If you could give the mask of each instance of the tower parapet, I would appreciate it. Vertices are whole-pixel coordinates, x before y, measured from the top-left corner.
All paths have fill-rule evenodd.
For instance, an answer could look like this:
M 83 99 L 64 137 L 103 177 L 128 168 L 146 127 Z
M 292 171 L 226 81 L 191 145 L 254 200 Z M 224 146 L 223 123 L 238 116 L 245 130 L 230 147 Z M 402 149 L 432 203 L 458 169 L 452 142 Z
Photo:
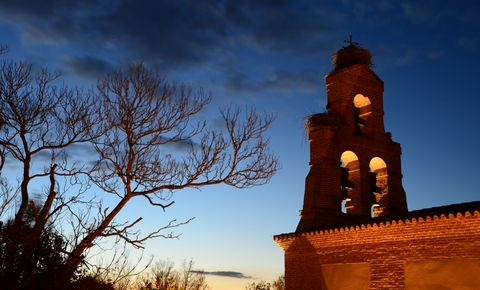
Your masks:
M 310 116 L 307 122 L 307 132 L 310 143 L 310 171 L 306 179 L 304 204 L 297 232 L 304 232 L 348 223 L 352 221 L 366 220 L 382 216 L 400 216 L 407 212 L 406 198 L 402 185 L 401 162 L 400 158 L 401 152 L 400 144 L 393 141 L 390 133 L 385 132 L 383 118 L 383 82 L 371 69 L 371 56 L 369 51 L 351 43 L 339 50 L 333 57 L 334 70 L 326 77 L 327 97 L 327 112 Z

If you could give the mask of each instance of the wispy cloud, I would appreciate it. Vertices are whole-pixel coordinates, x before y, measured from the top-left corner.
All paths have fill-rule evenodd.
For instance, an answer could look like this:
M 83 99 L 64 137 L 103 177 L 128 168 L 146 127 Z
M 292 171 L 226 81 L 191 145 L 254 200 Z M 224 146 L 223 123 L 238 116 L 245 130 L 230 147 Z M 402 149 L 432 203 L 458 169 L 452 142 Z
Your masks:
M 476 36 L 471 36 L 469 37 L 463 36 L 457 38 L 456 43 L 458 46 L 464 49 L 471 51 L 473 51 L 477 50 L 480 46 L 480 37 Z
M 308 92 L 315 90 L 319 79 L 311 64 L 318 55 L 330 54 L 341 45 L 342 38 L 351 32 L 359 31 L 358 41 L 371 49 L 383 45 L 392 56 L 383 65 L 402 65 L 426 59 L 436 59 L 443 56 L 445 43 L 444 32 L 461 31 L 466 35 L 476 33 L 478 5 L 448 1 L 392 1 L 344 0 L 340 2 L 297 0 L 281 0 L 277 1 L 257 0 L 238 1 L 228 0 L 211 0 L 207 1 L 189 0 L 168 1 L 130 0 L 107 1 L 95 0 L 76 1 L 60 0 L 0 1 L 0 21 L 17 27 L 26 42 L 64 48 L 60 61 L 61 68 L 82 78 L 95 79 L 107 72 L 116 64 L 145 59 L 146 64 L 165 73 L 187 71 L 193 71 L 211 82 L 207 85 L 218 86 L 230 93 L 274 95 L 296 89 Z M 478 46 L 478 42 L 460 37 L 454 44 L 465 49 Z M 404 46 L 420 48 L 426 53 L 406 51 Z M 238 59 L 231 63 L 225 59 L 232 56 Z M 291 59 L 294 66 L 281 65 Z M 423 38 L 421 33 L 432 36 Z M 454 24 L 444 28 L 445 23 Z M 365 32 L 374 29 L 375 33 Z
M 190 139 L 183 139 L 185 140 L 180 140 L 172 142 L 166 143 L 165 145 L 175 150 L 180 151 L 187 151 L 193 148 L 195 148 L 199 146 L 199 144 Z
M 84 77 L 97 79 L 103 77 L 108 73 L 114 70 L 114 68 L 111 64 L 106 61 L 96 57 L 88 55 L 82 56 L 66 56 L 62 59 L 62 63 L 65 68 L 79 75 Z
M 3 20 L 20 28 L 26 41 L 54 45 L 63 45 L 67 43 L 81 49 L 87 48 L 91 51 L 100 51 L 112 58 L 117 57 L 136 59 L 145 59 L 161 68 L 176 68 L 187 65 L 195 65 L 209 61 L 226 52 L 239 49 L 241 46 L 253 49 L 281 51 L 298 55 L 330 49 L 331 43 L 327 36 L 340 23 L 345 20 L 344 15 L 330 7 L 292 1 L 199 1 L 187 0 L 173 1 L 123 0 L 106 5 L 102 1 L 90 0 L 75 2 L 65 0 L 29 1 L 0 1 L 0 14 Z M 93 55 L 66 57 L 65 64 L 73 68 L 77 64 L 79 68 L 72 71 L 83 76 L 90 74 L 95 75 L 104 68 L 105 63 Z
M 245 274 L 245 273 L 233 271 L 197 271 L 199 270 L 191 272 L 201 274 L 208 275 L 217 276 L 233 278 L 242 279 L 250 279 L 254 277 Z
M 251 79 L 248 74 L 242 72 L 234 71 L 231 72 L 226 79 L 226 87 L 231 91 L 237 93 L 255 93 L 268 91 L 275 92 L 284 92 L 288 93 L 293 92 L 314 92 L 318 90 L 322 81 L 320 71 L 309 69 L 304 69 L 297 71 L 292 71 L 281 69 L 275 69 L 270 74 L 259 79 Z

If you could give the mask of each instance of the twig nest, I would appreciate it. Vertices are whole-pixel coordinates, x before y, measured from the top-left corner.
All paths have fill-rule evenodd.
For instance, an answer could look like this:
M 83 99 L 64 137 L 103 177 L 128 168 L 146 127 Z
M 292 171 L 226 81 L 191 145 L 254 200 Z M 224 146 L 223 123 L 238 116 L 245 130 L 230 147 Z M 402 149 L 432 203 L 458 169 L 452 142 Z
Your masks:
M 366 49 L 360 47 L 353 44 L 351 44 L 342 48 L 335 53 L 332 58 L 332 62 L 334 67 L 334 70 L 338 70 L 349 67 L 353 65 L 360 64 L 366 65 L 370 67 L 372 66 L 371 53 Z

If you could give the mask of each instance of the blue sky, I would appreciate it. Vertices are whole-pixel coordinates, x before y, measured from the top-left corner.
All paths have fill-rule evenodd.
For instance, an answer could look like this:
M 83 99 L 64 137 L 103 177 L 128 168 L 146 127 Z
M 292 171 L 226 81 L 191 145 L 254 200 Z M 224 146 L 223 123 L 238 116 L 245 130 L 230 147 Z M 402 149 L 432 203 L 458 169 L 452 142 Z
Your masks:
M 282 167 L 268 185 L 246 190 L 239 190 L 223 186 L 179 192 L 175 195 L 176 204 L 165 213 L 139 202 L 130 205 L 124 215 L 145 216 L 144 231 L 173 219 L 197 218 L 179 230 L 184 233 L 179 240 L 154 240 L 147 245 L 146 254 L 180 263 L 184 259 L 194 259 L 198 268 L 207 271 L 234 271 L 244 278 L 208 277 L 214 289 L 241 289 L 250 279 L 273 279 L 283 271 L 282 252 L 271 239 L 274 234 L 294 231 L 302 203 L 305 177 L 308 171 L 308 143 L 304 129 L 305 116 L 324 110 L 326 103 L 324 77 L 332 70 L 331 55 L 343 45 L 343 41 L 349 34 L 372 53 L 375 71 L 385 82 L 384 105 L 386 130 L 393 132 L 393 139 L 402 145 L 403 184 L 406 191 L 409 210 L 480 199 L 480 194 L 477 183 L 480 178 L 480 120 L 479 116 L 480 96 L 478 87 L 480 72 L 480 4 L 474 1 L 226 1 L 113 1 L 19 0 L 0 2 L 0 42 L 9 46 L 8 58 L 27 60 L 39 67 L 45 66 L 62 72 L 66 83 L 89 87 L 107 72 L 142 59 L 150 68 L 159 70 L 172 81 L 182 81 L 210 90 L 215 98 L 203 116 L 214 122 L 220 106 L 227 104 L 247 105 L 278 116 L 269 133 L 273 150 L 279 157 Z

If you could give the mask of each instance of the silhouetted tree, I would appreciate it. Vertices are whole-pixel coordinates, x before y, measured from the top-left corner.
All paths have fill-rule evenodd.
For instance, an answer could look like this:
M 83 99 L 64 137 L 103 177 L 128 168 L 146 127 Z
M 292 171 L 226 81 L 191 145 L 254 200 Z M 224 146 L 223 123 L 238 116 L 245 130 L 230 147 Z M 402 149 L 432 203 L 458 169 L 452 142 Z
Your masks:
M 92 104 L 88 98 L 81 96 L 79 91 L 54 85 L 59 75 L 43 70 L 37 74 L 33 73 L 31 65 L 21 62 L 4 61 L 1 66 L 0 75 L 0 117 L 2 124 L 0 131 L 0 150 L 2 154 L 2 167 L 7 157 L 20 168 L 20 178 L 18 186 L 10 184 L 5 177 L 1 175 L 0 190 L 1 198 L 4 203 L 0 209 L 0 218 L 10 221 L 8 207 L 19 195 L 18 206 L 15 210 L 12 222 L 8 222 L 4 229 L 4 242 L 8 247 L 8 254 L 1 259 L 13 276 L 20 275 L 19 285 L 28 280 L 35 281 L 42 275 L 43 267 L 41 263 L 36 261 L 35 255 L 39 252 L 47 251 L 66 259 L 66 246 L 59 247 L 53 246 L 45 249 L 52 242 L 66 242 L 57 230 L 56 218 L 76 202 L 85 190 L 67 193 L 61 191 L 58 181 L 59 176 L 74 177 L 76 173 L 67 167 L 66 149 L 74 144 L 92 141 L 93 131 L 90 109 Z M 47 264 L 45 271 L 61 272 L 67 264 Z M 33 181 L 44 185 L 44 193 L 36 191 L 34 195 L 30 192 Z M 37 282 L 31 282 L 32 288 Z M 39 200 L 33 200 L 35 195 Z M 47 161 L 40 161 L 43 157 Z M 38 259 L 45 259 L 43 255 Z M 54 280 L 50 279 L 50 286 Z M 77 182 L 80 188 L 82 183 Z
M 282 275 L 272 282 L 272 290 L 284 290 L 285 288 L 285 280 L 283 275 Z
M 9 184 L 3 177 L 1 185 L 2 201 L 18 200 L 19 205 L 10 217 L 8 207 L 0 208 L 0 219 L 5 220 L 14 219 L 8 226 L 16 233 L 22 232 L 31 243 L 12 245 L 11 252 L 19 252 L 24 258 L 32 256 L 46 233 L 62 234 L 65 243 L 61 253 L 65 259 L 51 288 L 65 288 L 85 261 L 88 251 L 98 244 L 100 239 L 113 238 L 116 243 L 141 248 L 146 240 L 157 237 L 171 238 L 176 235 L 164 231 L 188 222 L 170 221 L 156 231 L 143 235 L 135 228 L 142 219 L 141 215 L 133 221 L 119 221 L 117 216 L 130 201 L 141 197 L 150 204 L 164 210 L 173 204 L 172 195 L 177 191 L 187 188 L 197 188 L 218 184 L 224 184 L 240 188 L 264 184 L 277 170 L 277 160 L 268 150 L 268 139 L 263 135 L 272 121 L 272 116 L 258 114 L 253 110 L 225 109 L 220 113 L 225 126 L 224 130 L 210 128 L 198 115 L 209 102 L 211 97 L 200 90 L 194 90 L 188 86 L 168 83 L 156 73 L 149 71 L 142 65 L 134 65 L 125 70 L 120 70 L 99 81 L 96 91 L 85 92 L 58 85 L 58 74 L 42 70 L 36 75 L 28 63 L 3 61 L 0 73 L 0 136 L 1 166 L 7 159 L 21 167 L 19 184 Z M 91 148 L 97 154 L 78 160 L 73 153 L 79 146 Z M 167 145 L 182 143 L 188 148 L 184 152 L 168 150 Z M 114 204 L 107 207 L 102 204 L 103 194 L 114 197 Z M 32 192 L 32 183 L 43 185 L 42 191 Z
M 5 150 L 4 148 L 0 148 L 0 172 L 2 171 L 5 161 Z M 8 48 L 6 46 L 2 45 L 0 45 L 0 55 L 4 54 L 4 53 L 8 52 Z M 0 114 L 0 129 L 4 126 L 5 122 L 2 116 Z M 1 213 L 0 211 L 0 215 L 1 217 Z
M 92 140 L 91 100 L 81 95 L 79 91 L 63 87 L 58 87 L 53 84 L 59 75 L 43 70 L 37 75 L 33 75 L 31 65 L 24 63 L 4 62 L 1 69 L 0 80 L 0 98 L 1 118 L 4 122 L 0 137 L 0 145 L 10 157 L 19 161 L 22 167 L 21 183 L 19 189 L 21 196 L 20 205 L 15 216 L 15 224 L 21 224 L 31 197 L 28 186 L 33 180 L 47 177 L 57 174 L 58 165 L 54 162 L 61 162 L 61 150 L 77 143 L 83 143 Z M 54 184 L 50 184 L 52 188 L 46 201 L 35 219 L 38 233 L 45 224 L 57 193 L 54 188 Z M 43 154 L 51 155 L 51 163 L 49 168 L 39 173 L 32 173 L 33 158 Z
M 3 289 L 49 289 L 57 274 L 65 265 L 66 258 L 65 251 L 65 242 L 62 236 L 57 233 L 52 227 L 48 226 L 43 230 L 41 235 L 38 240 L 32 240 L 31 237 L 34 230 L 32 226 L 33 216 L 29 210 L 25 219 L 20 225 L 16 224 L 10 221 L 0 227 L 0 284 Z
M 155 264 L 146 276 L 141 279 L 136 288 L 138 290 L 207 290 L 209 288 L 206 282 L 205 275 L 198 271 L 193 271 L 193 261 L 189 261 L 184 263 L 182 270 L 175 270 L 173 263 L 162 262 Z
M 248 284 L 245 289 L 248 290 L 271 290 L 271 284 L 265 281 L 261 281 L 257 283 L 253 282 Z
M 247 285 L 245 289 L 248 290 L 283 290 L 285 289 L 285 285 L 284 276 L 282 275 L 275 280 L 271 283 L 269 283 L 265 281 L 261 281 L 257 283 L 253 282 L 248 284 Z
M 89 276 L 85 276 L 80 278 L 73 282 L 68 285 L 67 290 L 115 290 L 115 289 L 111 283 L 106 282 L 94 277 Z
M 89 175 L 94 183 L 105 192 L 116 196 L 118 201 L 113 208 L 100 210 L 100 214 L 68 257 L 66 277 L 70 277 L 81 262 L 83 253 L 93 246 L 96 239 L 100 237 L 114 237 L 136 247 L 141 247 L 146 240 L 156 237 L 173 237 L 172 233 L 164 235 L 163 230 L 183 224 L 173 221 L 153 232 L 142 236 L 133 228 L 141 221 L 141 217 L 132 222 L 118 223 L 115 218 L 128 202 L 135 198 L 144 198 L 153 206 L 159 207 L 164 210 L 174 203 L 169 199 L 175 191 L 191 187 L 196 188 L 223 183 L 239 188 L 243 188 L 266 183 L 275 172 L 277 167 L 277 160 L 268 150 L 268 140 L 263 136 L 272 121 L 272 116 L 261 116 L 251 109 L 242 116 L 239 110 L 225 109 L 221 114 L 226 128 L 225 133 L 207 127 L 204 121 L 197 121 L 193 118 L 209 103 L 210 98 L 200 90 L 194 92 L 189 86 L 169 84 L 157 74 L 149 71 L 142 65 L 134 65 L 125 71 L 117 71 L 99 82 L 97 98 L 102 103 L 101 112 L 102 118 L 101 127 L 109 129 L 104 135 L 94 141 L 94 146 L 100 157 L 95 166 L 95 171 Z M 188 145 L 188 150 L 182 154 L 165 151 L 165 145 L 185 141 Z

